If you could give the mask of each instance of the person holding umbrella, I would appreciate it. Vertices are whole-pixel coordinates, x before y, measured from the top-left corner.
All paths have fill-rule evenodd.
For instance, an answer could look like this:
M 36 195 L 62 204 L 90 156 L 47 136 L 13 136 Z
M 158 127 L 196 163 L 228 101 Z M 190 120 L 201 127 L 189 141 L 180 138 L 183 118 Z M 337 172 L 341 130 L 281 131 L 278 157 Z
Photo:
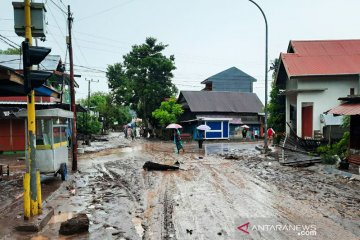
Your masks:
M 180 135 L 180 131 L 178 129 L 174 129 L 174 142 L 176 146 L 178 154 L 179 154 L 180 149 L 182 149 L 184 153 L 184 150 Z
M 180 131 L 178 129 L 183 127 L 181 125 L 174 123 L 169 124 L 166 128 L 169 129 L 173 129 L 174 141 L 175 144 L 177 149 L 179 155 L 180 148 L 181 150 L 182 148 L 184 153 L 184 150 L 181 139 L 180 135 Z
M 211 130 L 211 129 L 208 125 L 202 124 L 197 127 L 197 138 L 199 149 L 202 149 L 202 145 L 205 137 L 205 131 L 207 130 Z

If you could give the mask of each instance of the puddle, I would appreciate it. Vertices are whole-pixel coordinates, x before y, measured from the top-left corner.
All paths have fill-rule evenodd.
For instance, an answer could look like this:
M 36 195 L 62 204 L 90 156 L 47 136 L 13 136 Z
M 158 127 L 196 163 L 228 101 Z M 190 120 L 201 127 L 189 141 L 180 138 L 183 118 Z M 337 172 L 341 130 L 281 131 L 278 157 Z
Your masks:
M 221 154 L 234 153 L 242 153 L 246 152 L 246 154 L 252 155 L 257 153 L 255 150 L 255 145 L 251 143 L 212 143 L 210 144 L 205 144 L 205 155 Z
M 127 153 L 131 152 L 135 152 L 143 149 L 143 146 L 141 145 L 137 146 L 131 147 L 126 147 L 119 149 L 119 152 Z
M 55 215 L 50 219 L 49 224 L 52 224 L 64 222 L 69 219 L 73 217 L 74 214 L 71 212 L 65 212 L 63 213 L 62 213 Z
M 132 221 L 134 225 L 135 229 L 137 233 L 140 237 L 141 238 L 142 238 L 144 234 L 144 230 L 141 224 L 142 224 L 142 220 L 143 219 L 136 217 L 132 219 Z

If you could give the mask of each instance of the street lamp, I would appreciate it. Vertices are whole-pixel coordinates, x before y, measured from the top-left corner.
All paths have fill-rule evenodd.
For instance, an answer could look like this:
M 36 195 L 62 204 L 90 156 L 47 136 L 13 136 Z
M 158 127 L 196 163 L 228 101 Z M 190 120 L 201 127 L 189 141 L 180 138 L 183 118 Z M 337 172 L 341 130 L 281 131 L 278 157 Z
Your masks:
M 267 132 L 267 113 L 268 91 L 268 49 L 268 25 L 267 20 L 265 14 L 261 8 L 257 3 L 252 0 L 248 0 L 252 3 L 260 10 L 264 18 L 265 22 L 266 32 L 265 54 L 265 123 L 264 142 L 264 149 L 265 151 L 268 149 Z

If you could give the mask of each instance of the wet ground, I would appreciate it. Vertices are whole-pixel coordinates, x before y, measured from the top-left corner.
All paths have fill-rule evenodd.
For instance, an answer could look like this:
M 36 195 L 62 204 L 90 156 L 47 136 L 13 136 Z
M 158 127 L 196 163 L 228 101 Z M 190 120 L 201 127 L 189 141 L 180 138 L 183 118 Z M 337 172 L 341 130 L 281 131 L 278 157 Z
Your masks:
M 196 143 L 185 144 L 185 153 L 176 154 L 172 142 L 163 142 L 140 140 L 132 143 L 130 147 L 110 149 L 83 155 L 79 161 L 79 172 L 75 174 L 52 195 L 48 199 L 48 204 L 54 207 L 55 215 L 48 225 L 39 234 L 20 234 L 13 231 L 5 239 L 102 239 L 262 239 L 360 239 L 360 182 L 335 176 L 321 171 L 321 166 L 313 166 L 305 168 L 296 168 L 280 166 L 273 158 L 260 155 L 255 149 L 255 143 L 206 143 L 203 150 L 198 149 Z M 58 235 L 59 224 L 79 212 L 85 212 L 90 220 L 90 234 L 76 235 L 68 237 Z M 145 171 L 141 168 L 146 161 L 171 164 L 178 161 L 182 170 L 161 172 L 157 171 Z M 231 154 L 232 159 L 223 159 Z

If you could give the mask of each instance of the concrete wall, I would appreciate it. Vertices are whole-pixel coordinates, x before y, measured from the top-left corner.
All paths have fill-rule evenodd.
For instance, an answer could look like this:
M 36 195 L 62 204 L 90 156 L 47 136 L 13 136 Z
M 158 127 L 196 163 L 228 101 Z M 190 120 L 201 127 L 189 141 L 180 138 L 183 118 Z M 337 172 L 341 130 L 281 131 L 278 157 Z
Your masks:
M 340 104 L 339 97 L 344 97 L 350 94 L 350 88 L 355 88 L 355 94 L 359 93 L 358 87 L 359 83 L 358 77 L 352 76 L 340 76 L 338 77 L 319 78 L 313 77 L 314 78 L 298 79 L 296 81 L 298 89 L 322 89 L 326 88 L 328 90 L 313 92 L 304 92 L 298 93 L 296 98 L 297 114 L 297 135 L 300 136 L 302 135 L 301 108 L 305 105 L 313 105 L 313 131 L 318 130 L 322 131 L 320 120 L 320 115 L 326 111 Z M 293 84 L 286 85 L 290 87 L 296 86 Z M 290 102 L 290 98 L 287 97 L 287 102 Z M 290 83 L 296 79 L 289 81 Z M 287 115 L 286 119 L 288 119 Z

